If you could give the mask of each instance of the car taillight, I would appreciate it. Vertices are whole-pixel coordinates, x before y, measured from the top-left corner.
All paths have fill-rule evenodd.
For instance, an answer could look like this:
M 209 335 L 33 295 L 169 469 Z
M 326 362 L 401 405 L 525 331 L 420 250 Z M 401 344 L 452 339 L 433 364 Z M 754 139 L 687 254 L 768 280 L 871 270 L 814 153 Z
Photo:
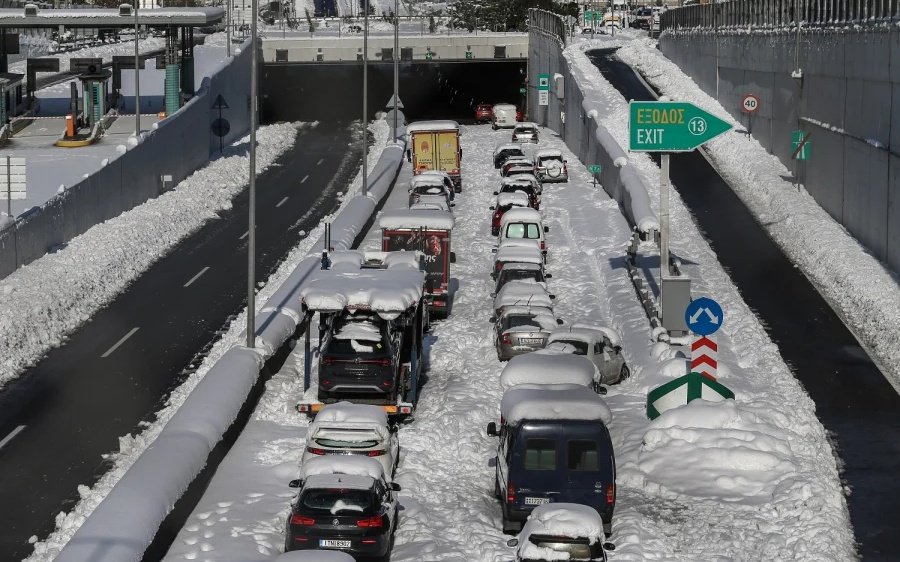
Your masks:
M 514 503 L 516 498 L 516 490 L 514 486 L 510 483 L 509 483 L 507 487 L 507 503 Z
M 324 455 L 326 454 L 324 449 L 311 447 L 307 447 L 307 451 L 315 455 Z
M 373 364 L 381 366 L 390 366 L 392 362 L 390 358 L 380 358 L 382 359 L 366 360 L 360 362 L 362 363 L 369 364 Z
M 293 525 L 306 526 L 310 526 L 315 525 L 315 519 L 297 514 L 293 514 L 290 519 L 290 524 Z
M 357 526 L 363 528 L 384 528 L 386 521 L 385 523 L 386 516 L 379 515 L 371 517 L 362 519 L 357 521 Z
M 511 344 L 511 339 L 509 334 L 508 333 L 504 333 L 501 337 L 501 342 L 504 344 Z
M 322 359 L 322 364 L 325 365 L 331 365 L 334 363 L 334 359 L 332 357 L 328 356 L 324 356 Z
M 608 484 L 606 491 L 606 500 L 609 505 L 613 504 L 615 499 L 615 491 L 614 484 Z
M 498 272 L 500 271 L 502 267 L 502 263 L 500 262 L 499 262 L 495 264 L 495 271 Z
M 493 219 L 495 223 L 499 223 L 499 222 L 502 217 L 502 213 L 499 211 L 495 211 L 494 216 L 493 214 Z
M 366 453 L 368 457 L 376 457 L 385 455 L 388 452 L 385 450 L 373 450 Z
M 543 252 L 546 248 L 545 241 L 541 241 L 540 244 L 540 248 Z

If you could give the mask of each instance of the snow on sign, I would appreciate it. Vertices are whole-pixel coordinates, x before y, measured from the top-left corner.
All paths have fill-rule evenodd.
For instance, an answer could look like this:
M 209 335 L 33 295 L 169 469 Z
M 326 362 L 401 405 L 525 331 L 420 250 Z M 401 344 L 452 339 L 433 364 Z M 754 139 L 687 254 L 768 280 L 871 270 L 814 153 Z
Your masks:
M 712 402 L 735 398 L 734 393 L 724 385 L 700 373 L 692 372 L 668 382 L 650 391 L 647 397 L 647 417 L 652 420 L 657 418 L 664 412 L 685 405 L 693 400 L 700 399 Z
M 26 162 L 25 158 L 8 156 L 0 160 L 0 199 L 4 199 L 17 200 L 26 199 Z
M 720 305 L 712 299 L 707 297 L 702 297 L 692 301 L 685 310 L 685 322 L 692 332 L 701 336 L 708 336 L 716 332 L 721 326 L 724 319 L 724 314 Z
M 741 104 L 741 108 L 742 112 L 752 114 L 757 112 L 760 108 L 760 98 L 753 94 L 747 94 L 742 97 Z

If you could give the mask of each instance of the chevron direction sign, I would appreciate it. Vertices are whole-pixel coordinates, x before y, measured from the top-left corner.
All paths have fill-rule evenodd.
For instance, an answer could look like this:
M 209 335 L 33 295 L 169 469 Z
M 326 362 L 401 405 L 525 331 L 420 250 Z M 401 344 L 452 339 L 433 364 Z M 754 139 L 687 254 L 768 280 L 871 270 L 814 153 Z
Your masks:
M 700 373 L 715 381 L 717 376 L 717 351 L 718 347 L 715 338 L 711 336 L 698 336 L 692 341 L 691 348 L 691 371 Z

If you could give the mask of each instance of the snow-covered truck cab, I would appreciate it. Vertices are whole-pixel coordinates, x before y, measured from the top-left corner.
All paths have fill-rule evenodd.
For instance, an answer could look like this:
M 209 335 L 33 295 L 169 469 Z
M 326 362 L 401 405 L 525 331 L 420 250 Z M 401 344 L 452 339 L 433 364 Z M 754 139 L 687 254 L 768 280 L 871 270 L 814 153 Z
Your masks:
M 506 545 L 516 548 L 516 562 L 547 562 L 561 560 L 568 560 L 574 562 L 603 562 L 607 561 L 606 550 L 615 551 L 615 546 L 611 543 L 604 542 L 605 536 L 602 519 L 595 509 L 589 506 L 571 503 L 554 503 L 539 506 L 535 508 L 518 537 L 509 540 Z
M 422 255 L 417 252 L 373 252 L 344 251 L 331 253 L 331 268 L 314 272 L 300 293 L 306 316 L 319 313 L 319 359 L 317 402 L 300 402 L 297 407 L 301 413 L 314 414 L 326 403 L 346 401 L 382 406 L 389 415 L 408 415 L 412 413 L 418 394 L 418 382 L 422 369 L 423 336 L 427 318 L 427 305 L 424 297 L 425 273 L 421 268 Z M 307 353 L 305 376 L 308 381 L 311 358 Z
M 460 128 L 458 122 L 447 120 L 440 121 L 421 121 L 408 124 L 406 128 L 410 147 L 407 153 L 407 158 L 412 164 L 414 176 L 426 171 L 441 171 L 447 173 L 453 181 L 456 193 L 461 191 L 461 162 L 462 152 L 460 146 Z
M 382 248 L 385 252 L 408 251 L 419 251 L 423 257 L 425 276 L 425 297 L 429 307 L 429 315 L 445 319 L 450 313 L 451 295 L 449 290 L 450 272 L 450 264 L 456 260 L 451 248 L 451 235 L 455 222 L 453 214 L 442 210 L 412 209 L 385 211 L 379 218 L 379 226 L 382 231 Z
M 586 505 L 595 508 L 602 518 L 605 532 L 609 532 L 615 504 L 615 458 L 607 426 L 611 420 L 611 411 L 602 398 L 589 388 L 573 384 L 523 384 L 506 389 L 501 400 L 501 418 L 499 426 L 492 421 L 487 428 L 488 436 L 499 437 L 495 479 L 495 492 L 501 503 L 504 533 L 518 531 L 535 507 L 549 503 L 568 502 Z

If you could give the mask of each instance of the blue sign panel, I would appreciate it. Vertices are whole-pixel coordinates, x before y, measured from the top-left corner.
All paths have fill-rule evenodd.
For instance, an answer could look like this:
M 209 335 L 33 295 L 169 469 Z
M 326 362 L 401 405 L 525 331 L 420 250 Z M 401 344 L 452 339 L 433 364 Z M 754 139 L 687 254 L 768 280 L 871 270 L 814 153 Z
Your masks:
M 720 305 L 712 299 L 707 297 L 701 297 L 691 302 L 686 309 L 685 314 L 685 322 L 691 331 L 701 336 L 706 336 L 715 333 L 722 325 L 724 318 L 724 314 Z

